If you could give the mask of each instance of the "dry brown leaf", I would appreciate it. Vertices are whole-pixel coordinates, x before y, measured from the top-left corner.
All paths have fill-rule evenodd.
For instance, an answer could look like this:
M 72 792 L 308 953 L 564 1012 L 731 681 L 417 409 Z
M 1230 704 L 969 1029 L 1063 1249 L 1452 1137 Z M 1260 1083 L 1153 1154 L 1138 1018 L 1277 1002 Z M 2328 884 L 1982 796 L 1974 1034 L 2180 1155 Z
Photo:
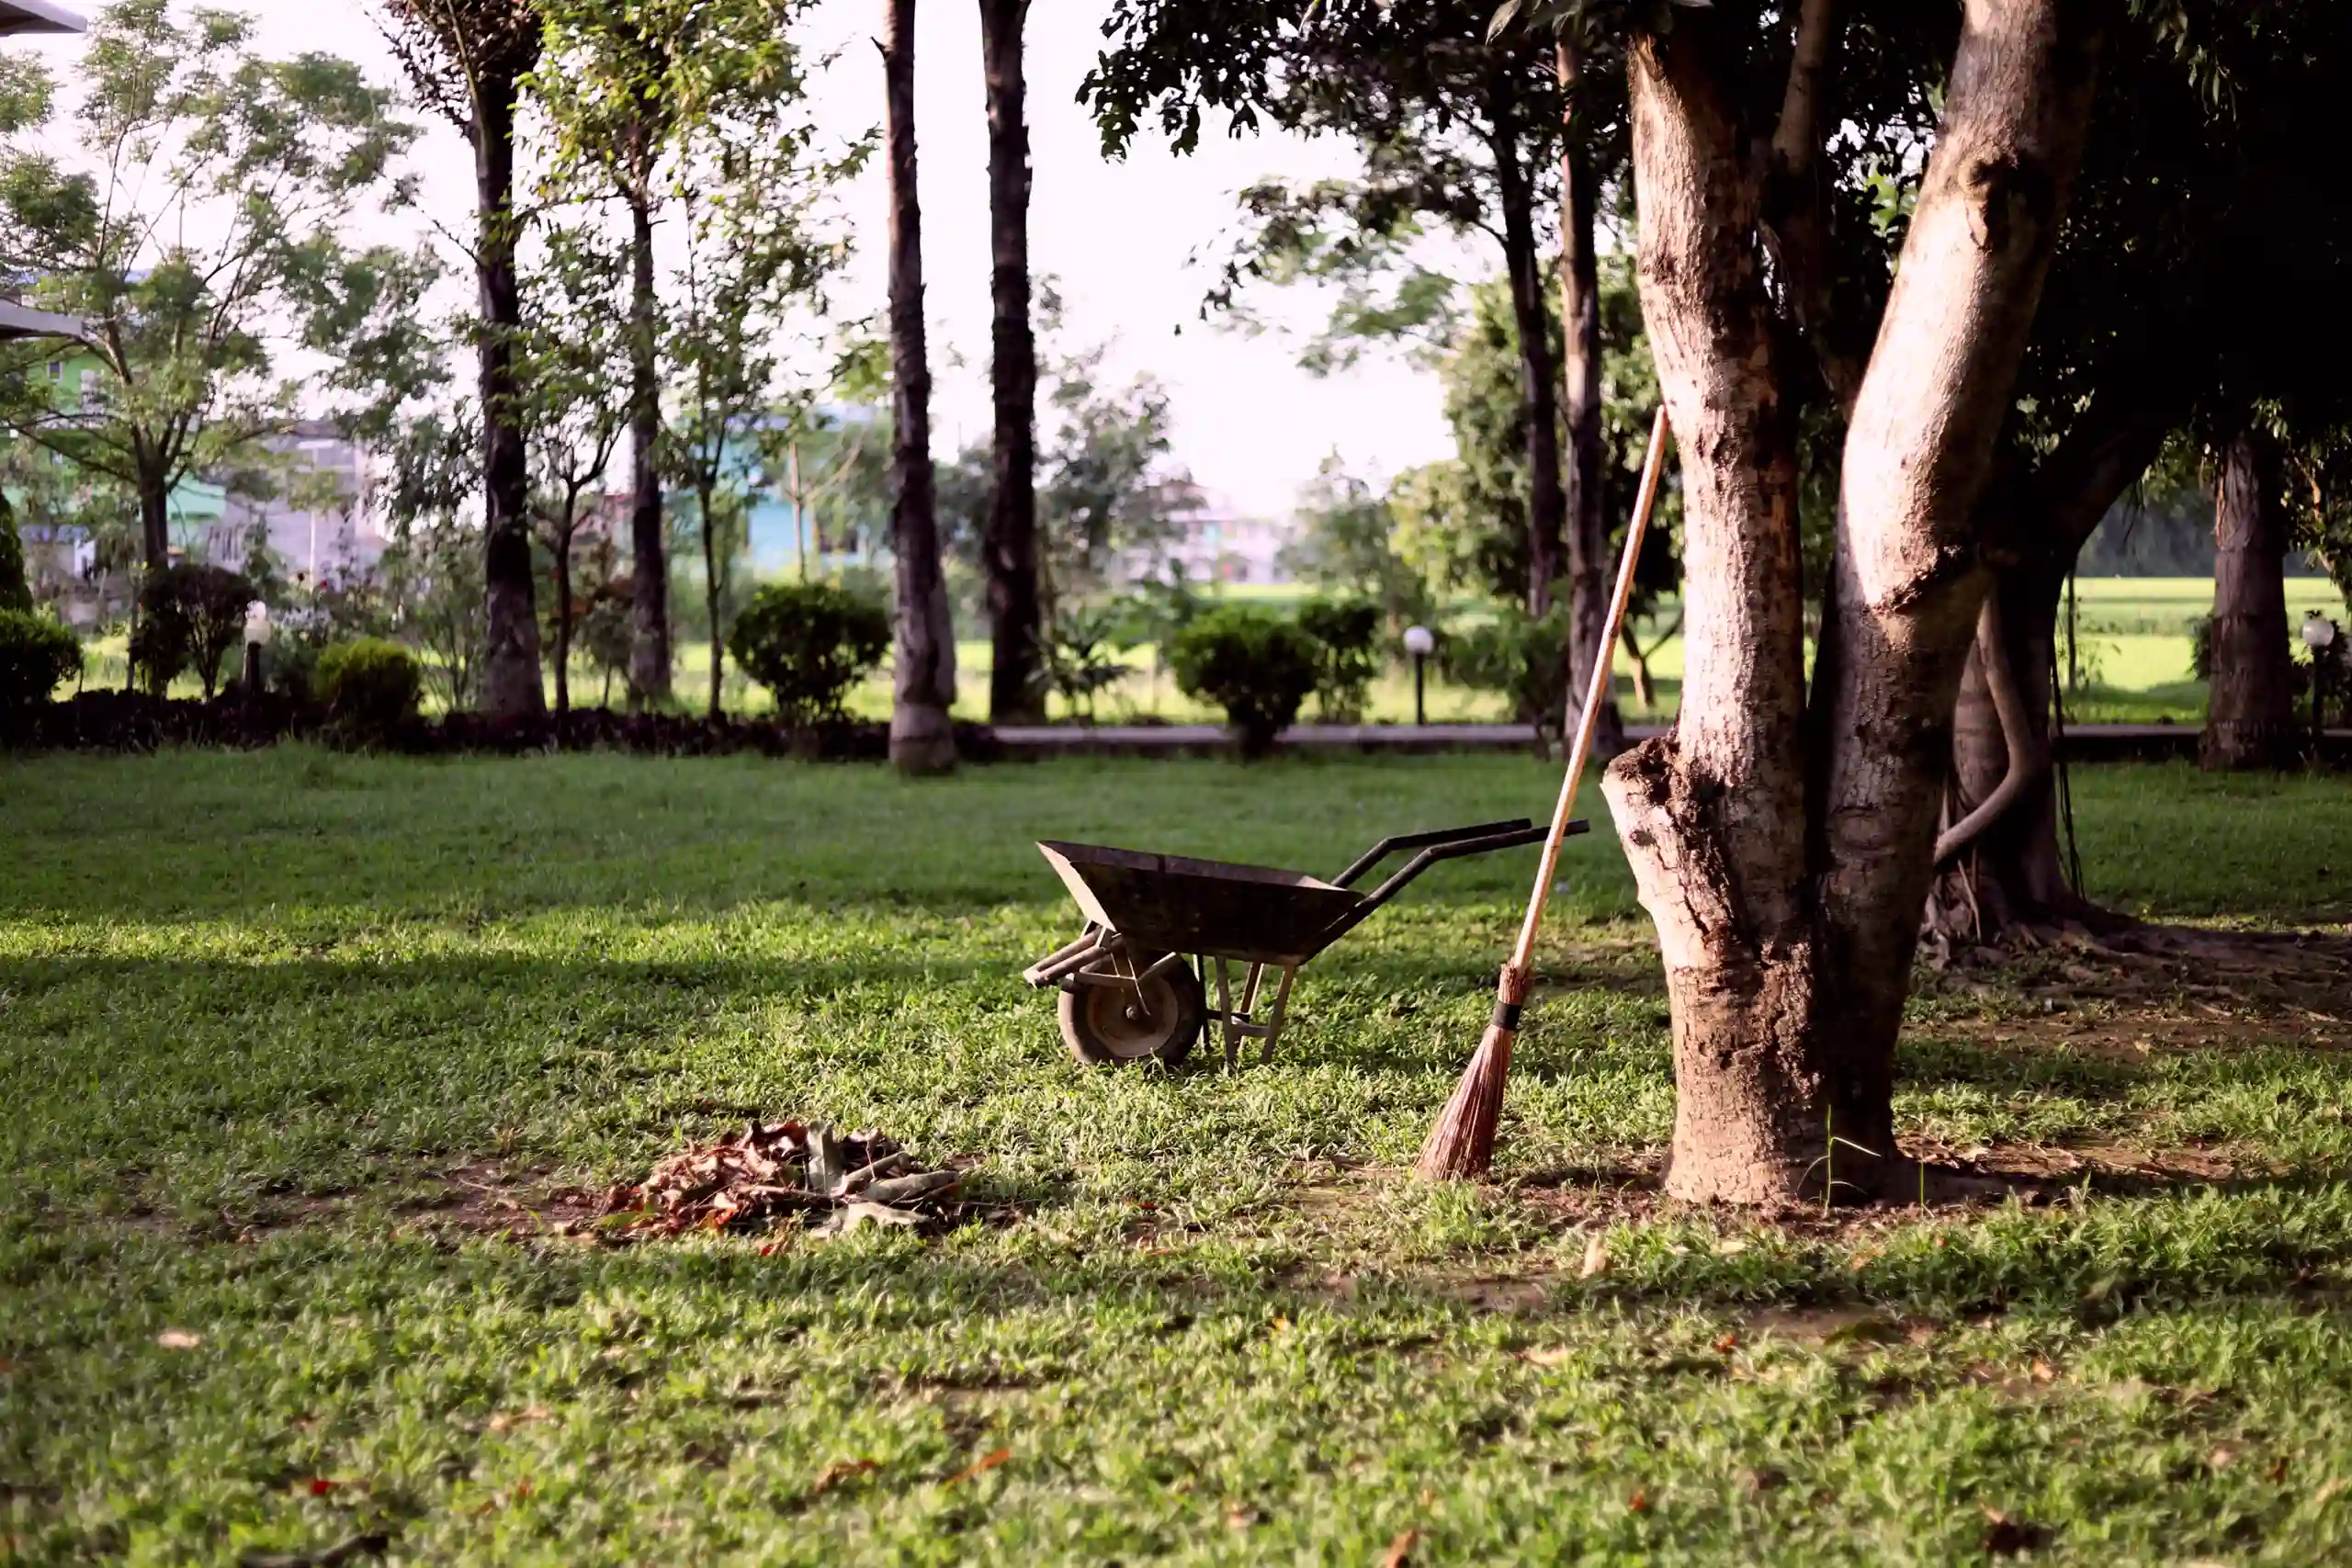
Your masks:
M 503 1412 L 490 1418 L 486 1429 L 494 1434 L 503 1434 L 525 1424 L 553 1420 L 551 1413 L 542 1407 L 534 1405 L 517 1412 Z
M 862 1457 L 856 1460 L 837 1461 L 830 1465 L 818 1476 L 811 1488 L 811 1495 L 821 1495 L 849 1480 L 874 1472 L 878 1467 L 878 1462 L 871 1457 Z
M 1410 1562 L 1412 1552 L 1419 1541 L 1419 1529 L 1408 1528 L 1393 1538 L 1382 1560 L 1382 1568 L 1405 1568 Z
M 1006 1462 L 1011 1456 L 1009 1448 L 1000 1447 L 949 1478 L 944 1484 L 953 1485 L 976 1477 Z
M 169 1349 L 187 1349 L 197 1348 L 204 1342 L 201 1334 L 179 1328 L 167 1328 L 157 1335 L 155 1342 L 159 1347 Z

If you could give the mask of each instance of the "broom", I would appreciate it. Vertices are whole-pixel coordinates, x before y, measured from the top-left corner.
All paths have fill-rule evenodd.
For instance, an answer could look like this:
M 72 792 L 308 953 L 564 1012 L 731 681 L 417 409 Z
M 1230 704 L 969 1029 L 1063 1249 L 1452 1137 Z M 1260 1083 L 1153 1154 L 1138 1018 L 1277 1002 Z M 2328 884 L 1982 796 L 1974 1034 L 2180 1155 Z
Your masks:
M 1515 948 L 1499 973 L 1497 1006 L 1476 1055 L 1425 1143 L 1417 1166 L 1418 1174 L 1430 1181 L 1473 1178 L 1487 1172 L 1510 1059 L 1530 977 L 1532 948 L 1555 876 L 1557 858 L 1589 751 L 1598 715 L 1611 678 L 1614 649 L 1657 489 L 1668 424 L 1663 405 L 1656 416 L 1611 607 L 1591 674 L 1564 784 L 1544 843 L 1537 876 Z

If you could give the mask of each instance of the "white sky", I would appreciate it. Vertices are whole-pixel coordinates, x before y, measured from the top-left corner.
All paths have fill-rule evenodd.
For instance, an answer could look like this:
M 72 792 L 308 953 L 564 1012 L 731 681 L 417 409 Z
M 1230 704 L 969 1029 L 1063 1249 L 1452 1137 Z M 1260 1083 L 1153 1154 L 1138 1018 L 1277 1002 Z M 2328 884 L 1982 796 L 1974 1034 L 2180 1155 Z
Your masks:
M 1029 25 L 1029 108 L 1035 172 L 1031 245 L 1034 269 L 1058 280 L 1073 344 L 1115 339 L 1110 368 L 1122 376 L 1149 369 L 1170 389 L 1178 455 L 1203 484 L 1247 512 L 1282 516 L 1329 451 L 1374 478 L 1451 452 L 1434 378 L 1393 360 L 1373 360 L 1351 372 L 1319 379 L 1295 367 L 1295 345 L 1276 337 L 1250 338 L 1197 320 L 1211 269 L 1185 265 L 1194 251 L 1213 252 L 1238 187 L 1269 173 L 1305 177 L 1347 170 L 1353 161 L 1347 148 L 1280 136 L 1229 140 L 1212 131 L 1192 158 L 1174 158 L 1156 138 L 1139 142 L 1124 164 L 1103 162 L 1092 124 L 1074 96 L 1099 47 L 1102 0 L 1035 0 Z M 945 457 L 989 429 L 986 379 L 989 312 L 985 120 L 977 6 L 970 0 L 924 0 L 918 17 L 918 130 L 933 374 L 935 456 Z M 846 136 L 880 122 L 881 62 L 868 39 L 881 22 L 881 0 L 823 0 L 807 38 L 813 49 L 841 51 L 818 90 L 825 128 Z M 274 52 L 322 48 L 356 58 L 386 82 L 397 74 L 360 0 L 224 0 L 260 17 L 263 47 Z M 879 158 L 849 198 L 860 248 L 841 302 L 851 314 L 879 310 L 884 300 L 885 198 Z M 469 158 L 455 131 L 434 120 L 420 152 L 426 206 L 453 229 L 465 230 L 471 199 Z M 67 70 L 77 45 L 66 40 L 19 40 Z M 1271 303 L 1302 322 L 1317 309 L 1306 297 Z

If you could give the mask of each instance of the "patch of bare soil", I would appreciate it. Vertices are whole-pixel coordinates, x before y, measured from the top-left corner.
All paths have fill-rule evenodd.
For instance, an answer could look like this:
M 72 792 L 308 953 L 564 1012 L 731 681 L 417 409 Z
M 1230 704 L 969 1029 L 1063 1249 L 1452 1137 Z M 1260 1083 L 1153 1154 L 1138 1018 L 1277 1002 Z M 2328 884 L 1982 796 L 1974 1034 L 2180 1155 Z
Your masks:
M 398 1206 L 419 1225 L 478 1235 L 503 1235 L 516 1240 L 535 1235 L 570 1235 L 593 1222 L 600 1210 L 602 1195 L 554 1183 L 551 1172 L 513 1168 L 494 1161 L 476 1160 L 452 1166 L 428 1177 L 423 1194 Z
M 1921 974 L 1922 993 L 2022 1003 L 2066 1017 L 2070 1034 L 2091 1045 L 2135 1045 L 2155 1035 L 2210 1039 L 2217 1029 L 2259 1024 L 2266 1039 L 2288 1034 L 2331 1045 L 2352 1044 L 2352 935 L 2331 931 L 2268 932 L 2146 925 L 2098 936 L 2078 930 L 2015 932 L 2006 945 L 1962 949 L 1945 968 Z

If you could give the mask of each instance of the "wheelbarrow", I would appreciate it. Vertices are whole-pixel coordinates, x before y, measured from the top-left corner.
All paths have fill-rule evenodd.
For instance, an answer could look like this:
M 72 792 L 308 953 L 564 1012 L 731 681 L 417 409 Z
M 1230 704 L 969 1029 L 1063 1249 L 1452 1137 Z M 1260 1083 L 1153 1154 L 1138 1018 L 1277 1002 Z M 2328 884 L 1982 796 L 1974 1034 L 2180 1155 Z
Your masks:
M 1273 1057 L 1296 972 L 1439 862 L 1538 843 L 1547 829 L 1519 819 L 1385 837 L 1328 883 L 1296 872 L 1082 844 L 1042 840 L 1037 846 L 1075 899 L 1087 922 L 1081 935 L 1023 971 L 1032 988 L 1059 987 L 1059 1027 L 1071 1055 L 1088 1065 L 1119 1065 L 1152 1059 L 1172 1066 L 1187 1057 L 1206 1024 L 1218 1023 L 1227 1065 L 1238 1065 L 1245 1040 L 1261 1040 L 1261 1062 Z M 1419 852 L 1367 894 L 1352 886 L 1390 853 L 1407 849 Z M 1277 972 L 1270 1008 L 1259 1017 L 1261 991 L 1269 971 Z M 1217 1004 L 1211 1009 L 1205 994 L 1213 963 Z M 1586 821 L 1568 823 L 1570 835 L 1589 830 Z

